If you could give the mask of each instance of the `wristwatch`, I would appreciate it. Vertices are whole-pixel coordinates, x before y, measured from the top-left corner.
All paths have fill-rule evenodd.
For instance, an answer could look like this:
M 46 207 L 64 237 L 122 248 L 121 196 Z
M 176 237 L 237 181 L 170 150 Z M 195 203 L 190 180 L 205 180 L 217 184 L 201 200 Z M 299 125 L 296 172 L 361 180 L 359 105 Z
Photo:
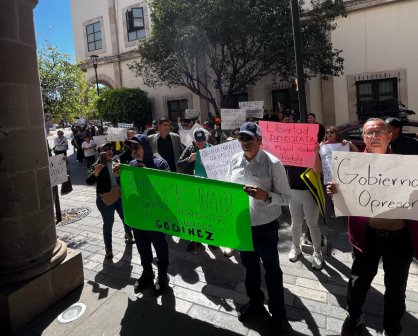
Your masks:
M 264 201 L 270 203 L 271 203 L 272 199 L 272 197 L 271 193 L 268 193 L 268 195 Z

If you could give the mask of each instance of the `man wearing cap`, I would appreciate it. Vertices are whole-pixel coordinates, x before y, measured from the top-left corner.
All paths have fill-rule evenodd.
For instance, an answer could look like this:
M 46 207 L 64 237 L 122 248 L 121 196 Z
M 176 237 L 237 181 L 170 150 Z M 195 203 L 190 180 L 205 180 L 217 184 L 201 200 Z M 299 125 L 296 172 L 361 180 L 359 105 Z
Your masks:
M 391 117 L 385 120 L 386 125 L 387 125 L 389 130 L 392 135 L 390 143 L 390 147 L 393 153 L 397 154 L 410 155 L 418 155 L 418 141 L 412 138 L 402 134 L 402 130 L 404 123 L 400 119 Z
M 278 218 L 281 214 L 281 206 L 290 204 L 290 189 L 284 167 L 277 158 L 261 149 L 262 137 L 261 130 L 256 123 L 248 122 L 241 126 L 238 139 L 241 144 L 243 152 L 237 154 L 232 158 L 227 175 L 227 180 L 244 185 L 243 190 L 250 196 L 249 201 L 252 235 L 254 247 L 254 251 L 249 252 L 245 251 L 240 252 L 242 263 L 246 269 L 245 282 L 246 291 L 250 301 L 242 307 L 239 313 L 238 318 L 242 323 L 258 315 L 264 311 L 264 296 L 261 285 L 260 259 L 262 260 L 265 271 L 265 279 L 269 298 L 268 303 L 269 310 L 272 315 L 271 322 L 271 333 L 282 335 L 290 327 L 286 317 L 286 312 L 284 304 L 283 274 L 279 264 L 278 249 Z
M 207 177 L 205 168 L 202 163 L 199 150 L 211 146 L 207 141 L 205 130 L 201 128 L 196 128 L 193 133 L 193 138 L 194 140 L 192 144 L 185 148 L 182 154 L 179 159 L 178 166 L 182 170 L 184 174 L 193 175 L 203 177 Z M 202 245 L 201 243 L 191 242 L 186 246 L 186 251 L 191 251 Z
M 67 156 L 68 144 L 68 142 L 65 136 L 64 137 L 64 133 L 62 130 L 58 130 L 57 135 L 57 136 L 54 140 L 54 148 L 53 148 L 55 155 L 63 154 L 66 156 Z
M 226 134 L 222 131 L 221 126 L 221 120 L 218 116 L 215 120 L 215 127 L 214 132 L 215 144 L 220 144 L 226 140 L 227 138 Z
M 170 125 L 171 123 L 169 119 L 162 117 L 158 122 L 158 133 L 149 136 L 150 143 L 154 154 L 157 153 L 169 163 L 170 171 L 175 172 L 181 172 L 178 168 L 178 162 L 179 158 L 183 151 L 183 147 L 181 143 L 179 135 L 175 133 L 170 132 Z

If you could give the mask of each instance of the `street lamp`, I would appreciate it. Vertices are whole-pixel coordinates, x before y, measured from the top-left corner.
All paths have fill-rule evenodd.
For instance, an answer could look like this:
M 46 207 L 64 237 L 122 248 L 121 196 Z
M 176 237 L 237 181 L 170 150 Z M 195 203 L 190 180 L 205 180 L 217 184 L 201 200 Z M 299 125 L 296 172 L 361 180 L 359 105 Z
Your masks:
M 96 85 L 97 94 L 98 96 L 100 95 L 98 79 L 97 72 L 97 67 L 99 56 L 95 55 L 91 55 L 90 57 L 94 68 L 95 73 Z M 101 125 L 102 128 L 103 126 L 103 121 L 104 120 L 100 119 Z

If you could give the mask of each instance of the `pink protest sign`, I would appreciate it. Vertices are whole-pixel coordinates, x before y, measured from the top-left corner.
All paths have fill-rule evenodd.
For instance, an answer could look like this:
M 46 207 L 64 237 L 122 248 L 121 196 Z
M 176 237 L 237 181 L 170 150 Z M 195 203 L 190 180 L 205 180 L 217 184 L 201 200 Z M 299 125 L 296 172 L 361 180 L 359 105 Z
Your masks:
M 262 145 L 263 149 L 279 158 L 284 165 L 304 167 L 313 167 L 314 165 L 316 154 L 314 150 L 317 145 L 317 136 L 319 128 L 319 124 L 291 123 L 284 123 L 259 121 L 259 125 L 262 131 Z

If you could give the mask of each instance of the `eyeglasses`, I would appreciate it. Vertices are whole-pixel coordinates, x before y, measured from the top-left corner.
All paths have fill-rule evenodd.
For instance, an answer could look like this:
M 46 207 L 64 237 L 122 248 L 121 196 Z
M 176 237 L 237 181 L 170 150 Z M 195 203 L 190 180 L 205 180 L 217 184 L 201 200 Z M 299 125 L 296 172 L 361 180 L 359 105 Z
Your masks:
M 252 142 L 254 138 L 248 135 L 239 135 L 238 140 L 240 142 Z
M 333 134 L 336 132 L 334 131 L 326 131 L 326 134 Z
M 374 136 L 374 137 L 378 137 L 382 136 L 388 132 L 386 130 L 382 130 L 374 131 L 370 130 L 363 133 L 363 135 L 364 135 L 369 138 L 370 138 Z

